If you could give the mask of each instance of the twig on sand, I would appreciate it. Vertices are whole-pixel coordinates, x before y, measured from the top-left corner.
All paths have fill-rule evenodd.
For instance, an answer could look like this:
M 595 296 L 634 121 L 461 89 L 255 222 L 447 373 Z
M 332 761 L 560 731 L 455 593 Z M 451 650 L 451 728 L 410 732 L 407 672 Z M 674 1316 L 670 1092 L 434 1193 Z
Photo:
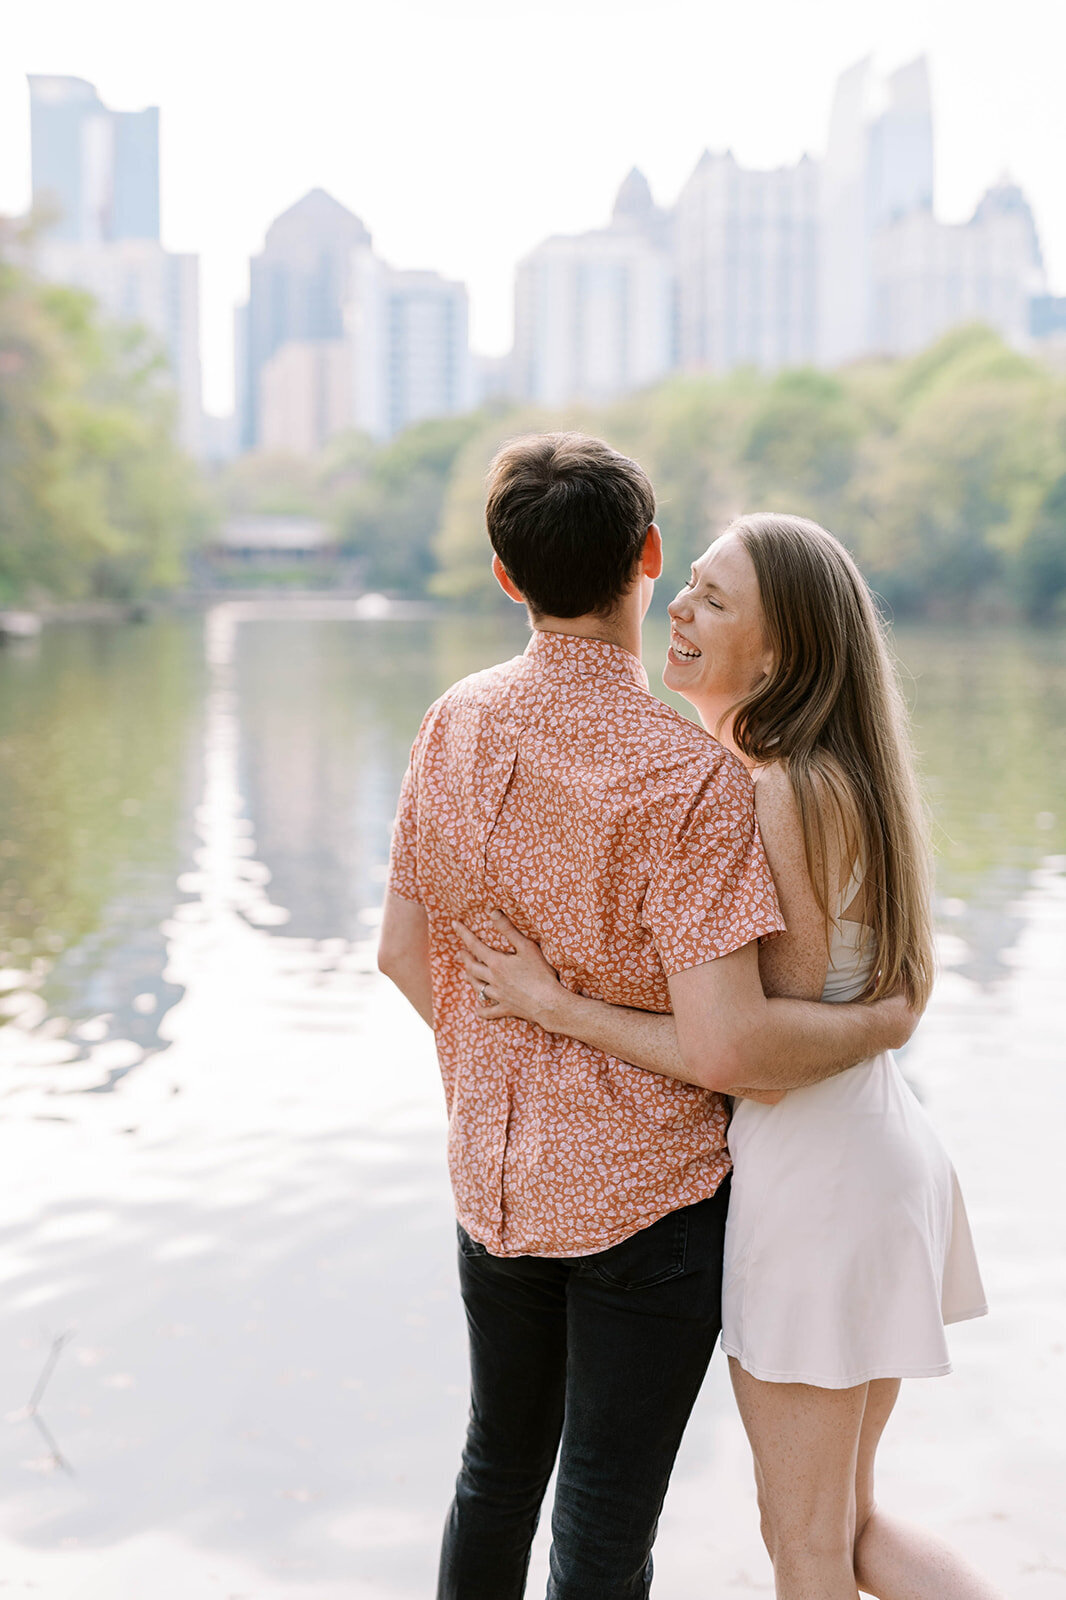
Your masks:
M 63 1348 L 75 1334 L 72 1329 L 56 1337 L 25 1409 L 26 1416 L 33 1422 L 48 1446 L 51 1458 L 57 1467 L 73 1476 L 73 1469 L 62 1454 L 54 1438 L 38 1411 L 38 1407 L 54 1371 Z

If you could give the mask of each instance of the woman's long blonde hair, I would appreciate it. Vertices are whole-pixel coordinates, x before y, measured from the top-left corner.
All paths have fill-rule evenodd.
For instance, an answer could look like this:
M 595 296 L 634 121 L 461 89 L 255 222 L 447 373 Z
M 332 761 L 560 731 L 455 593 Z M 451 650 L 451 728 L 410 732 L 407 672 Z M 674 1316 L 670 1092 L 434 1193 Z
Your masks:
M 811 881 L 828 925 L 839 888 L 829 880 L 833 862 L 860 864 L 867 892 L 865 920 L 872 928 L 876 959 L 862 998 L 875 999 L 902 989 L 919 1006 L 929 998 L 934 972 L 929 846 L 926 815 L 915 776 L 907 714 L 875 602 L 854 561 L 838 540 L 813 521 L 772 512 L 741 516 L 731 525 L 755 566 L 774 664 L 767 679 L 733 710 L 733 736 L 739 750 L 757 762 L 784 761 L 799 805 Z

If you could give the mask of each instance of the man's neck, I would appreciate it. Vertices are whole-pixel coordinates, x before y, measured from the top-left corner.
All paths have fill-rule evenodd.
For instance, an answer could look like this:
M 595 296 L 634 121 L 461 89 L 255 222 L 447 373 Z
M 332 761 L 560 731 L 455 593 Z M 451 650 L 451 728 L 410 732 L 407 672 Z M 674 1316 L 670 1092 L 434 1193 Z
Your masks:
M 627 595 L 616 610 L 607 615 L 591 614 L 570 618 L 530 614 L 530 622 L 534 631 L 543 631 L 592 639 L 618 646 L 640 659 L 641 655 L 641 628 L 643 613 L 639 601 L 635 605 Z

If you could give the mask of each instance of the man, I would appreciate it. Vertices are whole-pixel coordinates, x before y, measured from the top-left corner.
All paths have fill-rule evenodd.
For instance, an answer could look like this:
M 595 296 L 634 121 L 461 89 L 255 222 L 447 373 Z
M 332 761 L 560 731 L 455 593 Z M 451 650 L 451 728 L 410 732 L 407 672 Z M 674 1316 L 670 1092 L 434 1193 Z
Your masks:
M 544 1488 L 558 1455 L 549 1600 L 636 1600 L 649 1594 L 653 1537 L 676 1451 L 718 1335 L 728 1164 L 723 1089 L 811 1082 L 903 1041 L 911 1022 L 901 1004 L 834 1006 L 765 998 L 758 980 L 757 940 L 784 927 L 755 826 L 749 775 L 727 751 L 650 695 L 639 658 L 641 626 L 662 561 L 652 488 L 639 466 L 597 440 L 557 433 L 520 439 L 503 448 L 490 469 L 487 520 L 497 581 L 528 610 L 533 635 L 524 655 L 456 684 L 426 713 L 401 794 L 378 963 L 435 1029 L 449 1112 L 449 1160 L 458 1216 L 460 1277 L 470 1333 L 473 1410 L 443 1547 L 437 1600 L 520 1600 Z M 640 1071 L 590 1047 L 514 1018 L 484 1028 L 462 971 L 456 919 L 499 948 L 495 910 L 536 942 L 570 988 L 650 1012 L 673 1012 L 690 1083 Z M 721 1018 L 710 1039 L 703 1018 Z

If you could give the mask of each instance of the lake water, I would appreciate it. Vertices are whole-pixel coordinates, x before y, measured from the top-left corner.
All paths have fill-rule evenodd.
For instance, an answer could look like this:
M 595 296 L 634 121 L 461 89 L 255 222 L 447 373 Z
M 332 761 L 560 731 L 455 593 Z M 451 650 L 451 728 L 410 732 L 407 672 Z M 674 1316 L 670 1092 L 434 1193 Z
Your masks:
M 408 1600 L 428 1594 L 465 1411 L 463 1334 L 453 1286 L 440 1093 L 428 1034 L 372 969 L 391 815 L 410 743 L 426 705 L 453 679 L 524 647 L 519 618 L 362 618 L 325 600 L 308 607 L 233 603 L 136 627 L 65 626 L 0 651 L 0 1257 L 1 1573 L 57 1597 L 232 1595 Z M 1058 1179 L 1064 1055 L 1060 997 L 1066 956 L 1066 642 L 1061 635 L 918 631 L 897 637 L 936 834 L 942 975 L 934 1005 L 903 1065 L 947 1138 L 965 1181 L 995 1314 L 954 1334 L 956 1377 L 909 1389 L 884 1451 L 895 1504 L 918 1511 L 981 1558 L 1014 1596 L 1064 1593 L 1062 1402 L 1066 1395 L 1066 1229 Z M 724 1596 L 772 1592 L 752 1515 L 746 1455 L 721 1374 L 713 1372 L 684 1448 L 662 1528 L 656 1593 L 664 1600 Z M 666 639 L 661 612 L 647 630 L 652 684 Z

